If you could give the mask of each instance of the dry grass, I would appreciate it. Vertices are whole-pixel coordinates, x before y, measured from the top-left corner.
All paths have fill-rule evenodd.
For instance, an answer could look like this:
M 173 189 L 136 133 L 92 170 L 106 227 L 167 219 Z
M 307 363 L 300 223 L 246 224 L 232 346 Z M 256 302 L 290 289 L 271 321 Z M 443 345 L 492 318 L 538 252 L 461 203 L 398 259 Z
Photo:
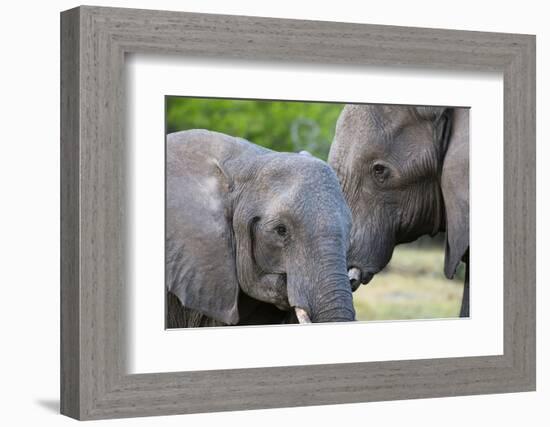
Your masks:
M 463 281 L 460 277 L 450 280 L 446 279 L 443 273 L 444 250 L 439 248 L 421 248 L 405 245 L 396 247 L 390 264 L 367 285 L 362 287 L 354 293 L 354 303 L 358 320 L 387 320 L 441 318 L 458 317 L 462 297 Z

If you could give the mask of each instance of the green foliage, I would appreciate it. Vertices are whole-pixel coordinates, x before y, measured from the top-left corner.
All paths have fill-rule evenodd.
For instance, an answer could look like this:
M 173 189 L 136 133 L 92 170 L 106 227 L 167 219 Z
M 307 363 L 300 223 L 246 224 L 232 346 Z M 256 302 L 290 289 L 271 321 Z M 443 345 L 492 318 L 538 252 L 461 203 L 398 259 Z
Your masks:
M 238 100 L 176 97 L 166 98 L 166 128 L 168 133 L 190 129 L 206 129 L 220 132 L 246 139 L 254 143 L 276 151 L 294 152 L 304 150 L 326 161 L 333 137 L 335 125 L 343 104 L 289 101 Z

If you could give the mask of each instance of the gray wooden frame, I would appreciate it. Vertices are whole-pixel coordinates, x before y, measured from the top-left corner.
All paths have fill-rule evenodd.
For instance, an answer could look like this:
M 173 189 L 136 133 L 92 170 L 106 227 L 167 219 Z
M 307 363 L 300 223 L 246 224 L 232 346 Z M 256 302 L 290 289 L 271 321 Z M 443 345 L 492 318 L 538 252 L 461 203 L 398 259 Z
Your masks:
M 156 11 L 90 7 L 84 6 L 61 13 L 61 412 L 78 420 L 312 405 L 535 390 L 535 36 L 475 32 Z M 126 263 L 124 102 L 125 98 L 124 69 L 125 54 L 134 52 L 179 54 L 183 56 L 272 60 L 305 63 L 346 64 L 350 66 L 372 64 L 442 68 L 454 70 L 490 70 L 504 73 L 504 355 L 493 356 L 283 367 L 127 375 L 125 371 L 125 297 Z

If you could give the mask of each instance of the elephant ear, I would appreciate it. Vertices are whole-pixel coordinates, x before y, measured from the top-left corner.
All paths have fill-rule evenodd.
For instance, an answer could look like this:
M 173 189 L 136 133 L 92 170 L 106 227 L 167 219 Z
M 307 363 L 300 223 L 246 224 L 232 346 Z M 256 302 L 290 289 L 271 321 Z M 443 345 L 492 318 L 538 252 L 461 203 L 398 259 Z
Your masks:
M 238 305 L 239 288 L 236 271 L 234 241 L 229 203 L 232 184 L 231 179 L 223 167 L 224 149 L 233 142 L 231 137 L 206 131 L 185 131 L 168 135 L 166 153 L 166 288 L 179 298 L 183 306 L 192 309 L 226 324 L 235 324 L 239 322 Z
M 455 108 L 452 115 L 452 123 L 444 156 L 441 179 L 441 188 L 445 206 L 446 220 L 445 274 L 447 278 L 452 278 L 460 261 L 469 248 L 469 110 L 465 108 Z

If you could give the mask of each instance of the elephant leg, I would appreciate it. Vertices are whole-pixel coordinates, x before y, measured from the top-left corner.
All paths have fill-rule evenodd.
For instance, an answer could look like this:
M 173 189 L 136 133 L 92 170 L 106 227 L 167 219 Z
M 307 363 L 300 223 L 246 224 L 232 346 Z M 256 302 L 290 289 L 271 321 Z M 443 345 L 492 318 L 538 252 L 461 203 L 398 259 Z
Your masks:
M 466 270 L 465 275 L 463 295 L 462 300 L 460 312 L 460 317 L 469 317 L 470 313 L 470 303 L 469 280 L 469 263 L 466 263 Z
M 165 328 L 169 329 L 178 328 L 208 327 L 225 326 L 225 324 L 202 314 L 196 311 L 183 306 L 179 300 L 173 293 L 166 291 L 166 303 L 165 310 L 166 308 Z
M 166 290 L 166 294 L 165 311 L 166 309 L 165 327 L 169 329 L 174 328 L 182 328 L 187 326 L 185 320 L 185 312 L 184 308 L 176 296 L 170 292 Z

